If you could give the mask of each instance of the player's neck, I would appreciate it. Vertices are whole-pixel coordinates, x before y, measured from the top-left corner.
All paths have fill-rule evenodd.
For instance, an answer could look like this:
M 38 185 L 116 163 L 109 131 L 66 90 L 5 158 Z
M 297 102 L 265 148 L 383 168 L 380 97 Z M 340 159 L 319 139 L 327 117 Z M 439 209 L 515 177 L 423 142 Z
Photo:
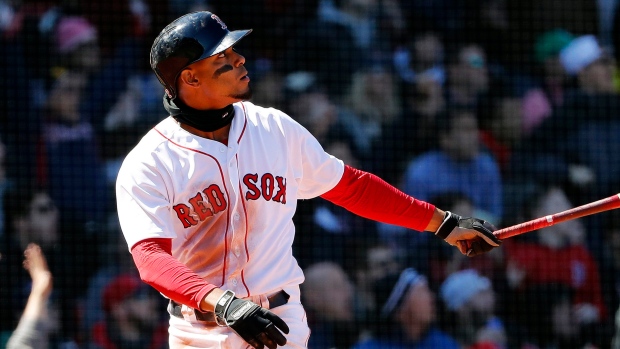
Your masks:
M 228 145 L 228 137 L 230 128 L 230 124 L 227 125 L 217 130 L 211 132 L 203 131 L 191 126 L 184 123 L 180 123 L 181 128 L 191 133 L 200 137 L 216 141 Z
M 235 114 L 234 107 L 232 104 L 220 109 L 214 109 L 198 110 L 186 105 L 182 100 L 172 101 L 166 96 L 164 96 L 164 106 L 170 114 L 179 124 L 183 124 L 191 128 L 191 130 L 206 132 L 206 134 L 210 134 L 224 128 L 232 122 Z

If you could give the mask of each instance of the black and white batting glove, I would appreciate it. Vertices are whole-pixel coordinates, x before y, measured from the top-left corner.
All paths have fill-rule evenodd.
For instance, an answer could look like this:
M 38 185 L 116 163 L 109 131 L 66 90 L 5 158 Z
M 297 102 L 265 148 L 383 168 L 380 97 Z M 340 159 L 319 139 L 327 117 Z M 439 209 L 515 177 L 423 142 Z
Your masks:
M 281 331 L 288 335 L 289 327 L 283 320 L 272 312 L 250 301 L 237 298 L 233 292 L 228 290 L 221 296 L 216 305 L 214 311 L 218 325 L 223 326 L 228 326 L 254 348 L 258 349 L 262 349 L 266 346 L 270 349 L 276 349 L 278 345 L 281 346 L 285 345 L 287 341 Z
M 451 245 L 455 246 L 465 255 L 472 257 L 489 251 L 494 248 L 499 246 L 502 242 L 492 232 L 497 229 L 490 223 L 480 219 L 470 217 L 464 218 L 449 211 L 447 211 L 442 223 L 435 234 Z

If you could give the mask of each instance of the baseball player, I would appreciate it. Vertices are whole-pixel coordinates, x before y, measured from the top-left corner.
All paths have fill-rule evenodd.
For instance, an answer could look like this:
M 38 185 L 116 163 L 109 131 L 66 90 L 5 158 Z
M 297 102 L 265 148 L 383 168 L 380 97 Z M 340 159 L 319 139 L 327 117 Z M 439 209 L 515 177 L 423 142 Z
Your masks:
M 150 54 L 151 66 L 165 89 L 164 106 L 171 115 L 151 129 L 127 156 L 119 172 L 116 187 L 118 212 L 122 230 L 142 279 L 170 300 L 168 310 L 170 314 L 169 341 L 171 348 L 306 348 L 310 332 L 300 300 L 299 286 L 305 278 L 291 251 L 295 230 L 292 222 L 297 200 L 321 197 L 364 217 L 421 231 L 430 231 L 469 256 L 485 252 L 501 243 L 492 233 L 492 225 L 476 218 L 464 218 L 408 196 L 371 174 L 344 165 L 342 161 L 326 153 L 312 135 L 289 116 L 276 109 L 259 107 L 247 101 L 251 97 L 250 80 L 243 56 L 232 47 L 252 30 L 229 31 L 224 22 L 214 14 L 204 11 L 187 14 L 170 23 L 155 39 Z

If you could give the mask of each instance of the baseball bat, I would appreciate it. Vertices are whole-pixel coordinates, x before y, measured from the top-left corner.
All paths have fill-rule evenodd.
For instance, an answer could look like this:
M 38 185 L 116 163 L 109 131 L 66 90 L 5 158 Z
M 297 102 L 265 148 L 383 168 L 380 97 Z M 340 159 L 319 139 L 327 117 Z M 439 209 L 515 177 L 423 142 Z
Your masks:
M 500 239 L 504 239 L 557 224 L 566 221 L 614 209 L 620 208 L 620 193 L 612 196 L 554 214 L 538 218 L 522 223 L 494 231 L 493 234 Z

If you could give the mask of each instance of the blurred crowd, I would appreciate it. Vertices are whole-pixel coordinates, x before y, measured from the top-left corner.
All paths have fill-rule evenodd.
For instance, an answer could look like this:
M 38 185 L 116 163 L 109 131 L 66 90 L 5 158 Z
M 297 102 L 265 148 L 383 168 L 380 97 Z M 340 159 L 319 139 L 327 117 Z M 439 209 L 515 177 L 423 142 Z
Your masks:
M 230 29 L 255 29 L 237 48 L 246 58 L 256 104 L 281 109 L 310 130 L 328 152 L 352 166 L 374 173 L 409 194 L 457 214 L 483 218 L 501 228 L 620 193 L 620 0 L 236 0 L 128 0 L 124 1 L 0 0 L 0 173 L 0 348 L 167 348 L 167 317 L 165 298 L 141 282 L 119 228 L 114 197 L 115 176 L 125 155 L 148 129 L 167 116 L 162 104 L 163 90 L 148 64 L 152 40 L 167 23 L 187 12 L 207 9 L 219 15 Z M 318 198 L 298 203 L 294 254 L 307 275 L 301 293 L 312 333 L 308 348 L 430 348 L 501 349 L 620 348 L 614 320 L 620 303 L 620 212 L 610 211 L 507 239 L 499 250 L 469 259 L 434 236 L 365 220 Z

